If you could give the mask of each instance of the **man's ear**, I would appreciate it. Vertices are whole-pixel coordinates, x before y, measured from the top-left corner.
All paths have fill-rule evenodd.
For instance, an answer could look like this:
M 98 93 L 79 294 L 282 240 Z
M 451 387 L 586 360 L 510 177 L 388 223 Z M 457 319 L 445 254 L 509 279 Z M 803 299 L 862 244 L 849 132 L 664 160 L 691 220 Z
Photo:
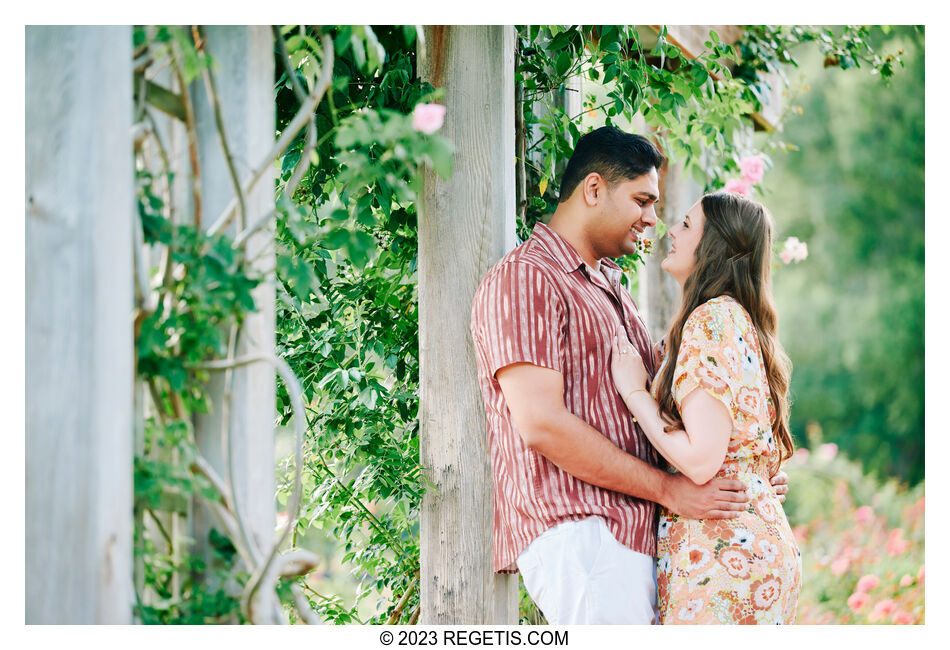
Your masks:
M 596 206 L 602 197 L 605 190 L 606 184 L 603 178 L 597 172 L 591 172 L 582 180 L 581 188 L 583 192 L 584 203 L 590 207 Z

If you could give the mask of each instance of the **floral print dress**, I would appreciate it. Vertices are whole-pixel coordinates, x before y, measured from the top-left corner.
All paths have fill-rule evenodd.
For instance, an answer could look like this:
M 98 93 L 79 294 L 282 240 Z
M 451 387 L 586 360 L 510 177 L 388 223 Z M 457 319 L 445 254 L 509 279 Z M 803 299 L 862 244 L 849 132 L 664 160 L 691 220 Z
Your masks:
M 657 547 L 658 600 L 661 624 L 793 624 L 801 582 L 801 557 L 783 510 L 770 483 L 770 464 L 775 466 L 780 455 L 770 427 L 774 413 L 757 335 L 750 317 L 735 299 L 722 295 L 696 308 L 685 322 L 673 380 L 673 396 L 678 406 L 695 389 L 702 388 L 727 407 L 734 424 L 723 468 L 715 476 L 744 481 L 750 501 L 748 508 L 735 518 L 723 520 L 690 520 L 660 508 Z

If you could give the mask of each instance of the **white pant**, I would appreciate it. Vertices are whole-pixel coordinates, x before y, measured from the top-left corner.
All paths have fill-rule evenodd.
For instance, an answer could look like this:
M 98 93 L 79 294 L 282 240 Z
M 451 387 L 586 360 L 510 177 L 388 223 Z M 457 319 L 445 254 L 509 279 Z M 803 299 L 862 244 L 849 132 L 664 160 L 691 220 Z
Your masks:
M 527 590 L 550 624 L 652 624 L 656 619 L 656 565 L 653 557 L 629 549 L 616 540 L 601 517 L 594 516 L 580 521 L 569 521 L 550 528 L 532 542 L 516 560 Z

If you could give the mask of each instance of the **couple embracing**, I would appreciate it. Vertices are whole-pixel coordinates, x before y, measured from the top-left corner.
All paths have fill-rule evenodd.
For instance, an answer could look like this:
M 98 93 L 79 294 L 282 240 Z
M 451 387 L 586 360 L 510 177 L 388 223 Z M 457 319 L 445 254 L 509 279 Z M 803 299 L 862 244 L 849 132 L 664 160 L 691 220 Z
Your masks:
M 682 287 L 682 305 L 663 344 L 654 345 L 630 295 L 620 284 L 621 269 L 611 259 L 632 253 L 644 229 L 655 224 L 662 154 L 647 139 L 605 126 L 581 137 L 562 177 L 559 204 L 548 225 L 536 224 L 530 239 L 500 260 L 487 274 L 475 295 L 471 324 L 486 415 L 493 482 L 493 562 L 496 573 L 521 572 L 529 595 L 552 624 L 793 623 L 801 579 L 801 558 L 781 505 L 788 486 L 779 464 L 792 454 L 787 402 L 790 364 L 776 336 L 777 318 L 769 285 L 773 223 L 763 206 L 734 193 L 704 195 L 670 230 L 671 252 L 661 265 Z

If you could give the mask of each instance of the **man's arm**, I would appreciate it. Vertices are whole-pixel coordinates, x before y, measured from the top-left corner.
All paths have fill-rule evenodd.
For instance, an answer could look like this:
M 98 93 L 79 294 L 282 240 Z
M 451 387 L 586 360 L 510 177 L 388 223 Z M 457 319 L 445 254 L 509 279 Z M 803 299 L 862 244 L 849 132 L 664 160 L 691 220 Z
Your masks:
M 597 486 L 659 503 L 669 510 L 690 518 L 732 518 L 746 507 L 745 485 L 739 481 L 727 479 L 714 479 L 699 487 L 683 476 L 670 475 L 623 451 L 590 425 L 568 411 L 563 400 L 563 377 L 559 371 L 526 363 L 515 363 L 500 369 L 496 374 L 515 426 L 528 447 L 541 454 L 561 469 L 581 480 Z

